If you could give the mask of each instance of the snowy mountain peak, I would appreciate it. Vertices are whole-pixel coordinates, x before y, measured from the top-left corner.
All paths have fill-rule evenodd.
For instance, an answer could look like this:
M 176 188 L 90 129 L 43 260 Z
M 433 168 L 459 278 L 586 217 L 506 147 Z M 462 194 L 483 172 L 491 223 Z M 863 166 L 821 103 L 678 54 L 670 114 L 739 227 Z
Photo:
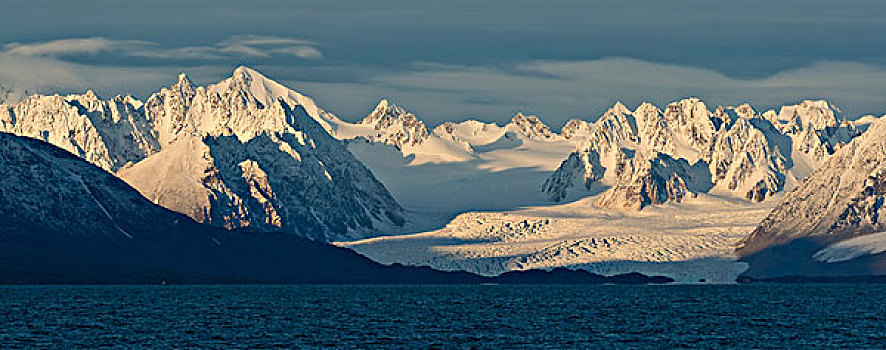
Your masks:
M 854 123 L 837 119 L 831 106 L 826 101 L 805 101 L 797 105 L 783 107 L 780 113 L 768 112 L 761 116 L 748 104 L 731 107 L 718 107 L 712 113 L 699 98 L 687 98 L 668 104 L 663 112 L 650 103 L 643 103 L 632 113 L 618 103 L 592 124 L 578 120 L 570 121 L 562 132 L 568 140 L 581 140 L 577 149 L 549 178 L 541 190 L 555 201 L 566 197 L 567 190 L 583 180 L 585 189 L 591 189 L 590 181 L 599 181 L 611 191 L 633 191 L 632 193 L 608 194 L 602 203 L 630 202 L 616 207 L 641 208 L 649 204 L 682 199 L 679 182 L 689 179 L 683 173 L 690 174 L 692 179 L 709 178 L 710 186 L 697 187 L 705 190 L 718 189 L 752 201 L 761 201 L 800 181 L 838 149 L 860 134 Z M 658 197 L 639 205 L 635 199 L 652 194 L 636 192 L 636 186 L 654 186 L 673 189 L 653 194 Z M 636 152 L 643 154 L 663 154 L 671 157 L 634 164 L 645 157 L 628 157 Z M 665 173 L 658 167 L 675 169 L 692 163 L 692 170 Z M 670 176 L 676 173 L 681 180 L 671 183 L 668 178 L 654 177 L 663 174 Z M 701 163 L 706 169 L 696 168 Z M 638 172 L 631 176 L 628 171 Z M 669 193 L 675 196 L 662 196 Z
M 279 98 L 287 98 L 294 92 L 254 70 L 244 66 L 239 66 L 233 72 L 231 77 L 209 87 L 209 91 L 219 93 L 238 92 L 250 97 L 263 104 L 268 105 L 272 103 Z
M 232 74 L 232 78 L 242 81 L 255 80 L 267 80 L 269 79 L 259 72 L 253 69 L 243 65 L 239 65 L 234 69 Z
M 229 228 L 246 227 L 292 233 L 320 240 L 329 240 L 362 237 L 378 226 L 401 225 L 400 207 L 383 186 L 344 146 L 330 135 L 329 122 L 338 119 L 315 106 L 312 100 L 279 84 L 248 68 L 239 67 L 231 77 L 211 86 L 194 88 L 184 75 L 173 84 L 153 94 L 144 104 L 120 96 L 103 101 L 90 91 L 82 95 L 58 96 L 35 96 L 8 108 L 0 108 L 0 131 L 38 138 L 53 144 L 111 172 L 115 172 L 157 204 L 176 210 L 200 221 Z
M 838 123 L 836 116 L 836 110 L 826 100 L 805 100 L 796 105 L 785 106 L 780 109 L 777 118 L 784 130 L 794 132 L 804 129 L 822 130 L 829 127 L 835 127 Z
M 563 127 L 561 130 L 561 134 L 565 139 L 570 140 L 579 137 L 586 136 L 590 131 L 592 127 L 593 123 L 578 119 L 570 119 Z
M 190 85 L 191 83 L 186 73 L 182 72 L 177 77 L 177 84 L 185 84 Z
M 367 140 L 388 144 L 396 147 L 401 150 L 405 147 L 417 146 L 427 139 L 429 134 L 428 130 L 424 123 L 413 114 L 401 107 L 391 103 L 387 100 L 383 99 L 370 114 L 357 123 L 372 128 L 375 132 L 366 136 Z
M 637 108 L 634 113 L 635 114 L 656 114 L 661 113 L 660 109 L 658 107 L 651 103 L 647 102 L 642 102 Z
M 536 115 L 526 115 L 520 112 L 519 112 L 514 115 L 509 123 L 504 127 L 510 131 L 516 132 L 532 140 L 551 140 L 557 136 L 550 130 L 548 126 L 541 121 Z
M 617 101 L 610 109 L 613 113 L 619 113 L 624 114 L 631 113 L 630 109 L 624 105 L 621 101 Z
M 757 115 L 757 114 L 753 107 L 749 103 L 745 103 L 735 107 L 731 107 L 732 111 L 733 109 L 739 118 L 751 118 Z
M 388 109 L 394 104 L 390 103 L 388 99 L 381 99 L 377 105 L 373 110 L 374 111 L 370 114 L 375 114 L 376 112 L 380 112 L 388 110 Z
M 386 99 L 382 99 L 368 116 L 363 119 L 359 124 L 371 125 L 384 119 L 390 118 L 399 119 L 407 116 L 411 116 L 414 118 L 413 114 L 408 112 L 402 107 L 395 104 L 391 103 Z
M 710 180 L 700 172 L 696 171 L 700 167 L 691 165 L 684 159 L 676 159 L 666 154 L 654 151 L 648 153 L 626 151 L 622 150 L 616 158 L 616 167 L 622 169 L 613 187 L 598 199 L 598 205 L 610 208 L 640 210 L 649 205 L 663 204 L 669 202 L 681 202 L 684 198 L 695 197 L 697 193 L 710 187 Z
M 176 90 L 182 91 L 189 90 L 193 90 L 193 84 L 184 72 L 178 75 L 176 82 L 169 88 Z
M 76 95 L 68 95 L 71 97 L 82 99 L 89 101 L 99 101 L 100 99 L 98 95 L 91 89 L 88 89 L 84 94 Z

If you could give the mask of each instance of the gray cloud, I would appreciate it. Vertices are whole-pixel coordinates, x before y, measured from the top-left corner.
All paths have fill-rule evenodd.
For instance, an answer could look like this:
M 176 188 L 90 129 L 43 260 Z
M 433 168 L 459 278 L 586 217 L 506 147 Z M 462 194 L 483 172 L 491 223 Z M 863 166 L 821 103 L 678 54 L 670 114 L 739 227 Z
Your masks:
M 344 116 L 355 119 L 368 111 L 374 101 L 383 97 L 392 98 L 417 112 L 432 124 L 447 120 L 459 120 L 471 117 L 502 122 L 518 111 L 537 113 L 551 125 L 560 126 L 571 117 L 594 119 L 618 100 L 634 107 L 647 100 L 660 106 L 680 98 L 699 97 L 711 105 L 735 105 L 748 102 L 761 111 L 806 99 L 827 99 L 841 108 L 849 118 L 868 113 L 879 114 L 886 111 L 886 70 L 876 65 L 840 62 L 822 62 L 760 78 L 734 78 L 709 69 L 656 63 L 624 58 L 580 61 L 533 61 L 507 66 L 478 66 L 420 65 L 419 69 L 405 73 L 383 73 L 356 84 L 344 83 L 299 82 L 309 94 L 317 95 L 323 104 L 338 109 Z
M 324 107 L 346 119 L 357 120 L 367 114 L 381 98 L 389 98 L 415 112 L 431 125 L 450 120 L 478 119 L 503 123 L 518 111 L 536 114 L 556 128 L 573 116 L 593 120 L 618 100 L 634 107 L 647 100 L 660 106 L 683 97 L 699 97 L 711 105 L 734 105 L 749 102 L 760 111 L 805 99 L 827 99 L 841 108 L 847 117 L 886 113 L 886 69 L 876 65 L 845 62 L 821 62 L 759 78 L 741 78 L 731 77 L 710 69 L 650 62 L 626 58 L 609 58 L 596 60 L 539 60 L 497 65 L 452 65 L 436 63 L 417 63 L 403 70 L 376 69 L 370 66 L 330 65 L 314 68 L 285 64 L 263 64 L 255 67 L 270 77 L 314 98 Z M 195 83 L 207 84 L 219 81 L 229 74 L 235 65 L 224 62 L 190 66 L 121 67 L 83 64 L 46 56 L 62 47 L 91 52 L 101 45 L 80 42 L 76 45 L 34 46 L 34 57 L 0 52 L 0 86 L 15 86 L 47 92 L 72 93 L 94 88 L 100 95 L 133 94 L 143 98 L 162 87 L 171 84 L 179 72 L 187 72 Z M 352 71 L 361 78 L 336 81 L 304 79 L 307 72 L 320 77 L 334 71 Z
M 199 60 L 228 60 L 251 57 L 270 58 L 276 55 L 289 56 L 305 59 L 322 59 L 323 57 L 315 42 L 303 39 L 257 35 L 236 35 L 209 46 L 194 46 L 172 47 L 144 40 L 116 40 L 102 37 L 72 38 L 30 43 L 21 43 L 15 42 L 4 45 L 2 52 L 11 56 L 24 56 L 47 57 L 67 59 L 78 58 L 94 58 L 98 56 L 113 56 L 117 58 L 142 58 L 160 60 L 173 60 L 177 62 Z

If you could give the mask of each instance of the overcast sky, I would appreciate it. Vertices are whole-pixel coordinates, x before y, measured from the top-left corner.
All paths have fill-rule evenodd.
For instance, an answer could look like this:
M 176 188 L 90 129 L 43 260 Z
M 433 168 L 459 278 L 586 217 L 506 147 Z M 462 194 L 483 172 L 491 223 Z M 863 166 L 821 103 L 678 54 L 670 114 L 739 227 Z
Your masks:
M 831 100 L 848 116 L 886 113 L 886 1 L 680 1 L 363 1 L 187 1 L 67 1 L 7 0 L 0 15 L 0 85 L 67 93 L 91 88 L 103 96 L 129 93 L 142 98 L 174 81 L 177 74 L 184 71 L 199 85 L 220 81 L 241 63 L 316 99 L 321 106 L 351 121 L 366 115 L 381 98 L 388 98 L 415 112 L 429 124 L 471 118 L 502 122 L 517 110 L 536 114 L 556 128 L 572 117 L 594 119 L 619 99 L 633 108 L 644 100 L 660 105 L 682 97 L 698 96 L 711 105 L 749 103 L 762 110 L 808 98 Z

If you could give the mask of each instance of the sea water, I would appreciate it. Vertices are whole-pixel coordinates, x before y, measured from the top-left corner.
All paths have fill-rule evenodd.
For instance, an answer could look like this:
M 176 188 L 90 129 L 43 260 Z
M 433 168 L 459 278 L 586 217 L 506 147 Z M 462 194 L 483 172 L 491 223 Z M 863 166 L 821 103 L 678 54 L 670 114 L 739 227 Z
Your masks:
M 749 285 L 653 285 L 629 286 L 609 285 L 567 286 L 563 285 L 343 286 L 0 286 L 0 345 L 4 347 L 264 347 L 380 347 L 385 348 L 540 347 L 563 348 L 592 347 L 616 348 L 729 347 L 852 347 L 881 348 L 886 346 L 886 285 L 810 285 L 755 284 Z

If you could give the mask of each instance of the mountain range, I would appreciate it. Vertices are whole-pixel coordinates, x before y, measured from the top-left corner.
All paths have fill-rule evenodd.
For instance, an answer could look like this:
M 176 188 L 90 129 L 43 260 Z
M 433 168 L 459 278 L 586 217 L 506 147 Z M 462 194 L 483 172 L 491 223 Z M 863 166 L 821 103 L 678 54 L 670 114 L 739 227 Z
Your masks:
M 879 163 L 883 156 L 880 118 L 844 119 L 828 101 L 806 101 L 759 113 L 749 105 L 709 107 L 698 98 L 686 98 L 660 108 L 647 102 L 632 110 L 618 102 L 595 121 L 572 119 L 556 133 L 536 116 L 517 113 L 503 126 L 475 120 L 442 123 L 432 129 L 413 113 L 384 99 L 363 119 L 351 124 L 322 109 L 311 99 L 245 67 L 237 67 L 231 77 L 205 87 L 192 84 L 186 75 L 142 101 L 129 95 L 103 99 L 91 91 L 77 95 L 32 95 L 0 106 L 0 132 L 42 140 L 92 164 L 77 164 L 57 150 L 9 136 L 3 187 L 4 214 L 17 220 L 5 231 L 23 233 L 37 227 L 66 243 L 74 239 L 64 231 L 100 233 L 103 250 L 120 245 L 160 267 L 193 266 L 201 259 L 222 259 L 228 253 L 213 247 L 211 257 L 195 257 L 163 263 L 156 250 L 140 250 L 129 246 L 154 246 L 172 249 L 177 239 L 191 245 L 243 240 L 241 233 L 296 246 L 324 247 L 339 254 L 341 249 L 320 244 L 333 241 L 383 263 L 401 263 L 493 275 L 508 271 L 566 266 L 613 274 L 637 271 L 693 280 L 736 258 L 750 266 L 743 276 L 883 274 Z M 731 227 L 688 223 L 732 208 L 741 210 Z M 680 234 L 657 232 L 654 227 L 631 228 L 647 219 L 683 229 Z M 648 263 L 678 266 L 700 262 L 703 272 L 659 270 Z M 622 224 L 604 235 L 577 227 L 604 227 L 602 220 L 623 220 Z M 154 221 L 164 236 L 140 241 Z M 187 269 L 217 279 L 221 270 Z M 30 239 L 11 234 L 10 247 Z M 691 213 L 694 204 L 705 206 L 704 212 Z M 754 224 L 752 233 L 733 231 Z M 32 166 L 48 159 L 47 170 Z M 725 247 L 741 244 L 736 255 Z M 256 247 L 265 243 L 242 243 Z
M 155 203 L 186 215 L 199 222 L 230 229 L 239 228 L 287 232 L 319 241 L 350 239 L 367 236 L 379 227 L 403 225 L 402 209 L 373 175 L 324 129 L 325 118 L 337 119 L 315 106 L 313 101 L 266 78 L 254 70 L 240 66 L 230 78 L 207 87 L 194 87 L 184 74 L 173 85 L 152 95 L 144 103 L 130 96 L 102 100 L 90 91 L 82 95 L 57 96 L 33 96 L 0 111 L 0 131 L 38 138 L 69 151 L 106 170 L 115 173 Z

